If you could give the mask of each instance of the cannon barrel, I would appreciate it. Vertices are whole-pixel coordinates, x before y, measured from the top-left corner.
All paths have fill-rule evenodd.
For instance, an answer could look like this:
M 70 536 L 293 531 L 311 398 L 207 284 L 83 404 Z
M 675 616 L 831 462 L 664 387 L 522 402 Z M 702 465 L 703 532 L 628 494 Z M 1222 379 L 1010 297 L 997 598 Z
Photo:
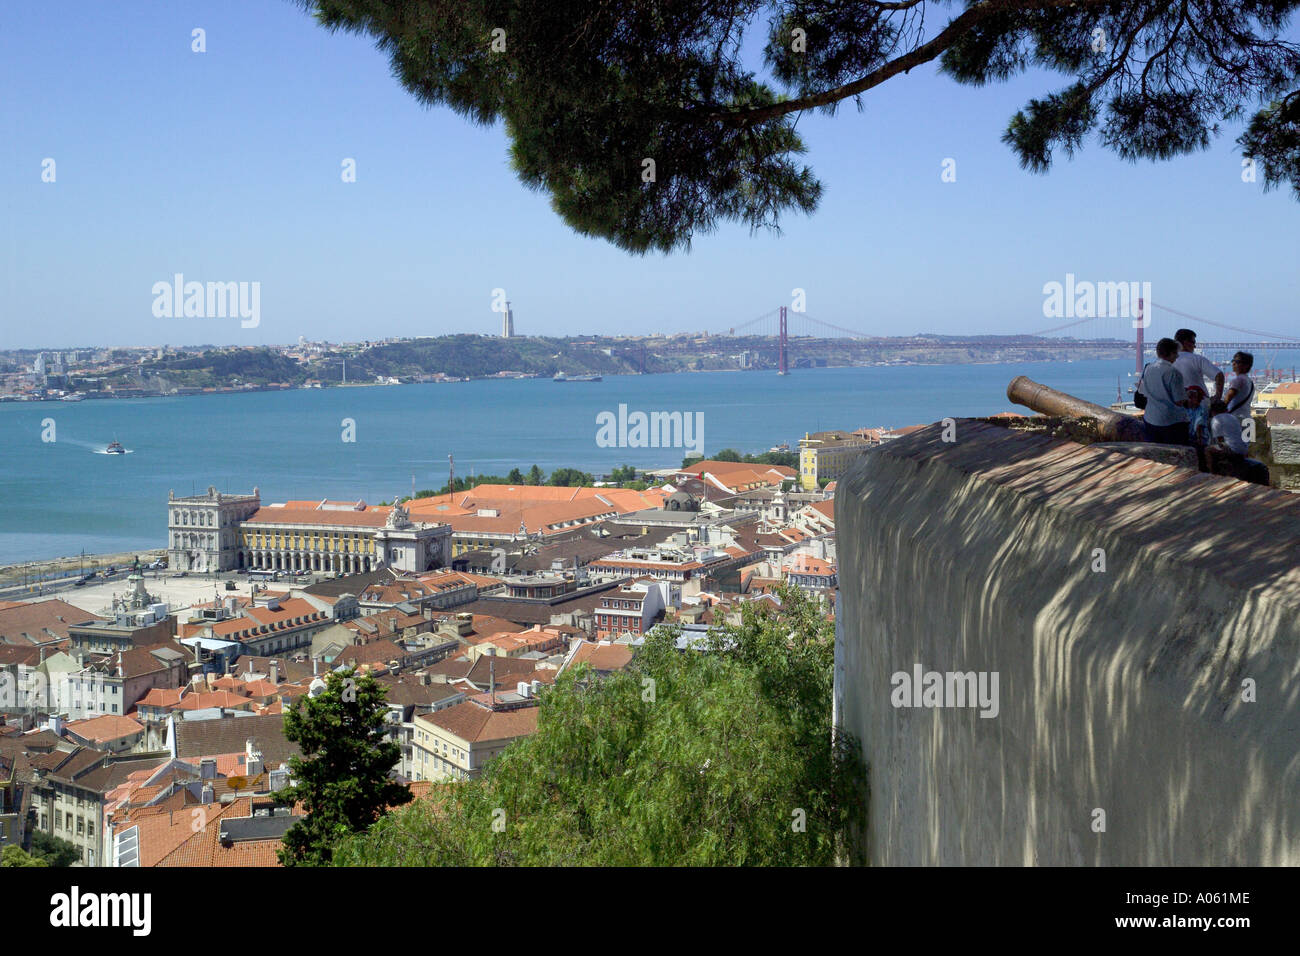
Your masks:
M 1108 441 L 1145 441 L 1143 426 L 1137 418 L 1119 413 L 1036 382 L 1021 374 L 1011 381 L 1007 389 L 1007 396 L 1013 402 L 1027 407 L 1042 414 L 1066 417 L 1089 417 L 1099 422 L 1101 439 Z

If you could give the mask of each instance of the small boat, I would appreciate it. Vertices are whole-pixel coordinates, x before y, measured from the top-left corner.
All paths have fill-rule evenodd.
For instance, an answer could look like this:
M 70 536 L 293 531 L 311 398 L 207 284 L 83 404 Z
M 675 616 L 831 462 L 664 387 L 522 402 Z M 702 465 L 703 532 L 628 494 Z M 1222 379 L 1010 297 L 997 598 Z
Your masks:
M 115 440 L 106 445 L 105 454 L 125 454 L 125 450 L 121 443 Z
M 569 376 L 562 371 L 557 373 L 553 378 L 553 382 L 599 382 L 603 380 L 601 375 L 588 374 Z
M 74 392 L 62 396 L 61 401 L 66 402 L 79 402 L 83 401 L 85 397 L 84 393 L 78 392 Z

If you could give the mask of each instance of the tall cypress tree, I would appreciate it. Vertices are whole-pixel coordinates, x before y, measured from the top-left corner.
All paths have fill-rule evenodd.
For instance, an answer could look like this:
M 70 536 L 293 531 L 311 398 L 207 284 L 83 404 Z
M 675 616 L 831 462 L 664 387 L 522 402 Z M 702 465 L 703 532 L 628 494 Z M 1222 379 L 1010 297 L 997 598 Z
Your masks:
M 335 844 L 345 836 L 365 832 L 386 810 L 411 800 L 410 789 L 389 779 L 389 773 L 400 757 L 400 745 L 384 739 L 386 730 L 386 692 L 371 676 L 346 671 L 329 673 L 324 691 L 318 696 L 300 698 L 297 705 L 285 714 L 285 736 L 300 745 L 303 756 L 291 758 L 289 770 L 294 785 L 275 795 L 278 802 L 289 804 L 301 803 L 308 815 L 286 833 L 278 858 L 283 865 L 329 865 Z

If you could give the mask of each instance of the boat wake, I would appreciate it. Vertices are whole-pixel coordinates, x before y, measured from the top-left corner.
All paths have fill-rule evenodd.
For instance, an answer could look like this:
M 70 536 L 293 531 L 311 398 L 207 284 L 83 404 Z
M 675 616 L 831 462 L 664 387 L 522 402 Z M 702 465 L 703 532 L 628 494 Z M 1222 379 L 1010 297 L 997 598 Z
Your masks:
M 92 449 L 95 454 L 110 455 L 131 454 L 135 450 L 129 449 L 125 449 L 120 452 L 111 452 L 107 451 L 106 446 Z

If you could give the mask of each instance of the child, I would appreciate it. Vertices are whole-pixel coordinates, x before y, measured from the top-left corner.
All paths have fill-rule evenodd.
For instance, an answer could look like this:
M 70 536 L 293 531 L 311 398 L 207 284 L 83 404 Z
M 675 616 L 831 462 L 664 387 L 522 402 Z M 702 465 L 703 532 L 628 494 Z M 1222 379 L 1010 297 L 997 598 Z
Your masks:
M 1210 431 L 1212 443 L 1223 446 L 1233 453 L 1244 458 L 1247 454 L 1248 447 L 1243 437 L 1241 421 L 1238 417 L 1228 412 L 1228 405 L 1222 400 L 1210 403 Z
M 1186 389 L 1189 406 L 1189 438 L 1193 444 L 1203 446 L 1211 441 L 1209 429 L 1210 406 L 1205 403 L 1206 393 L 1204 389 L 1198 385 L 1189 385 Z

